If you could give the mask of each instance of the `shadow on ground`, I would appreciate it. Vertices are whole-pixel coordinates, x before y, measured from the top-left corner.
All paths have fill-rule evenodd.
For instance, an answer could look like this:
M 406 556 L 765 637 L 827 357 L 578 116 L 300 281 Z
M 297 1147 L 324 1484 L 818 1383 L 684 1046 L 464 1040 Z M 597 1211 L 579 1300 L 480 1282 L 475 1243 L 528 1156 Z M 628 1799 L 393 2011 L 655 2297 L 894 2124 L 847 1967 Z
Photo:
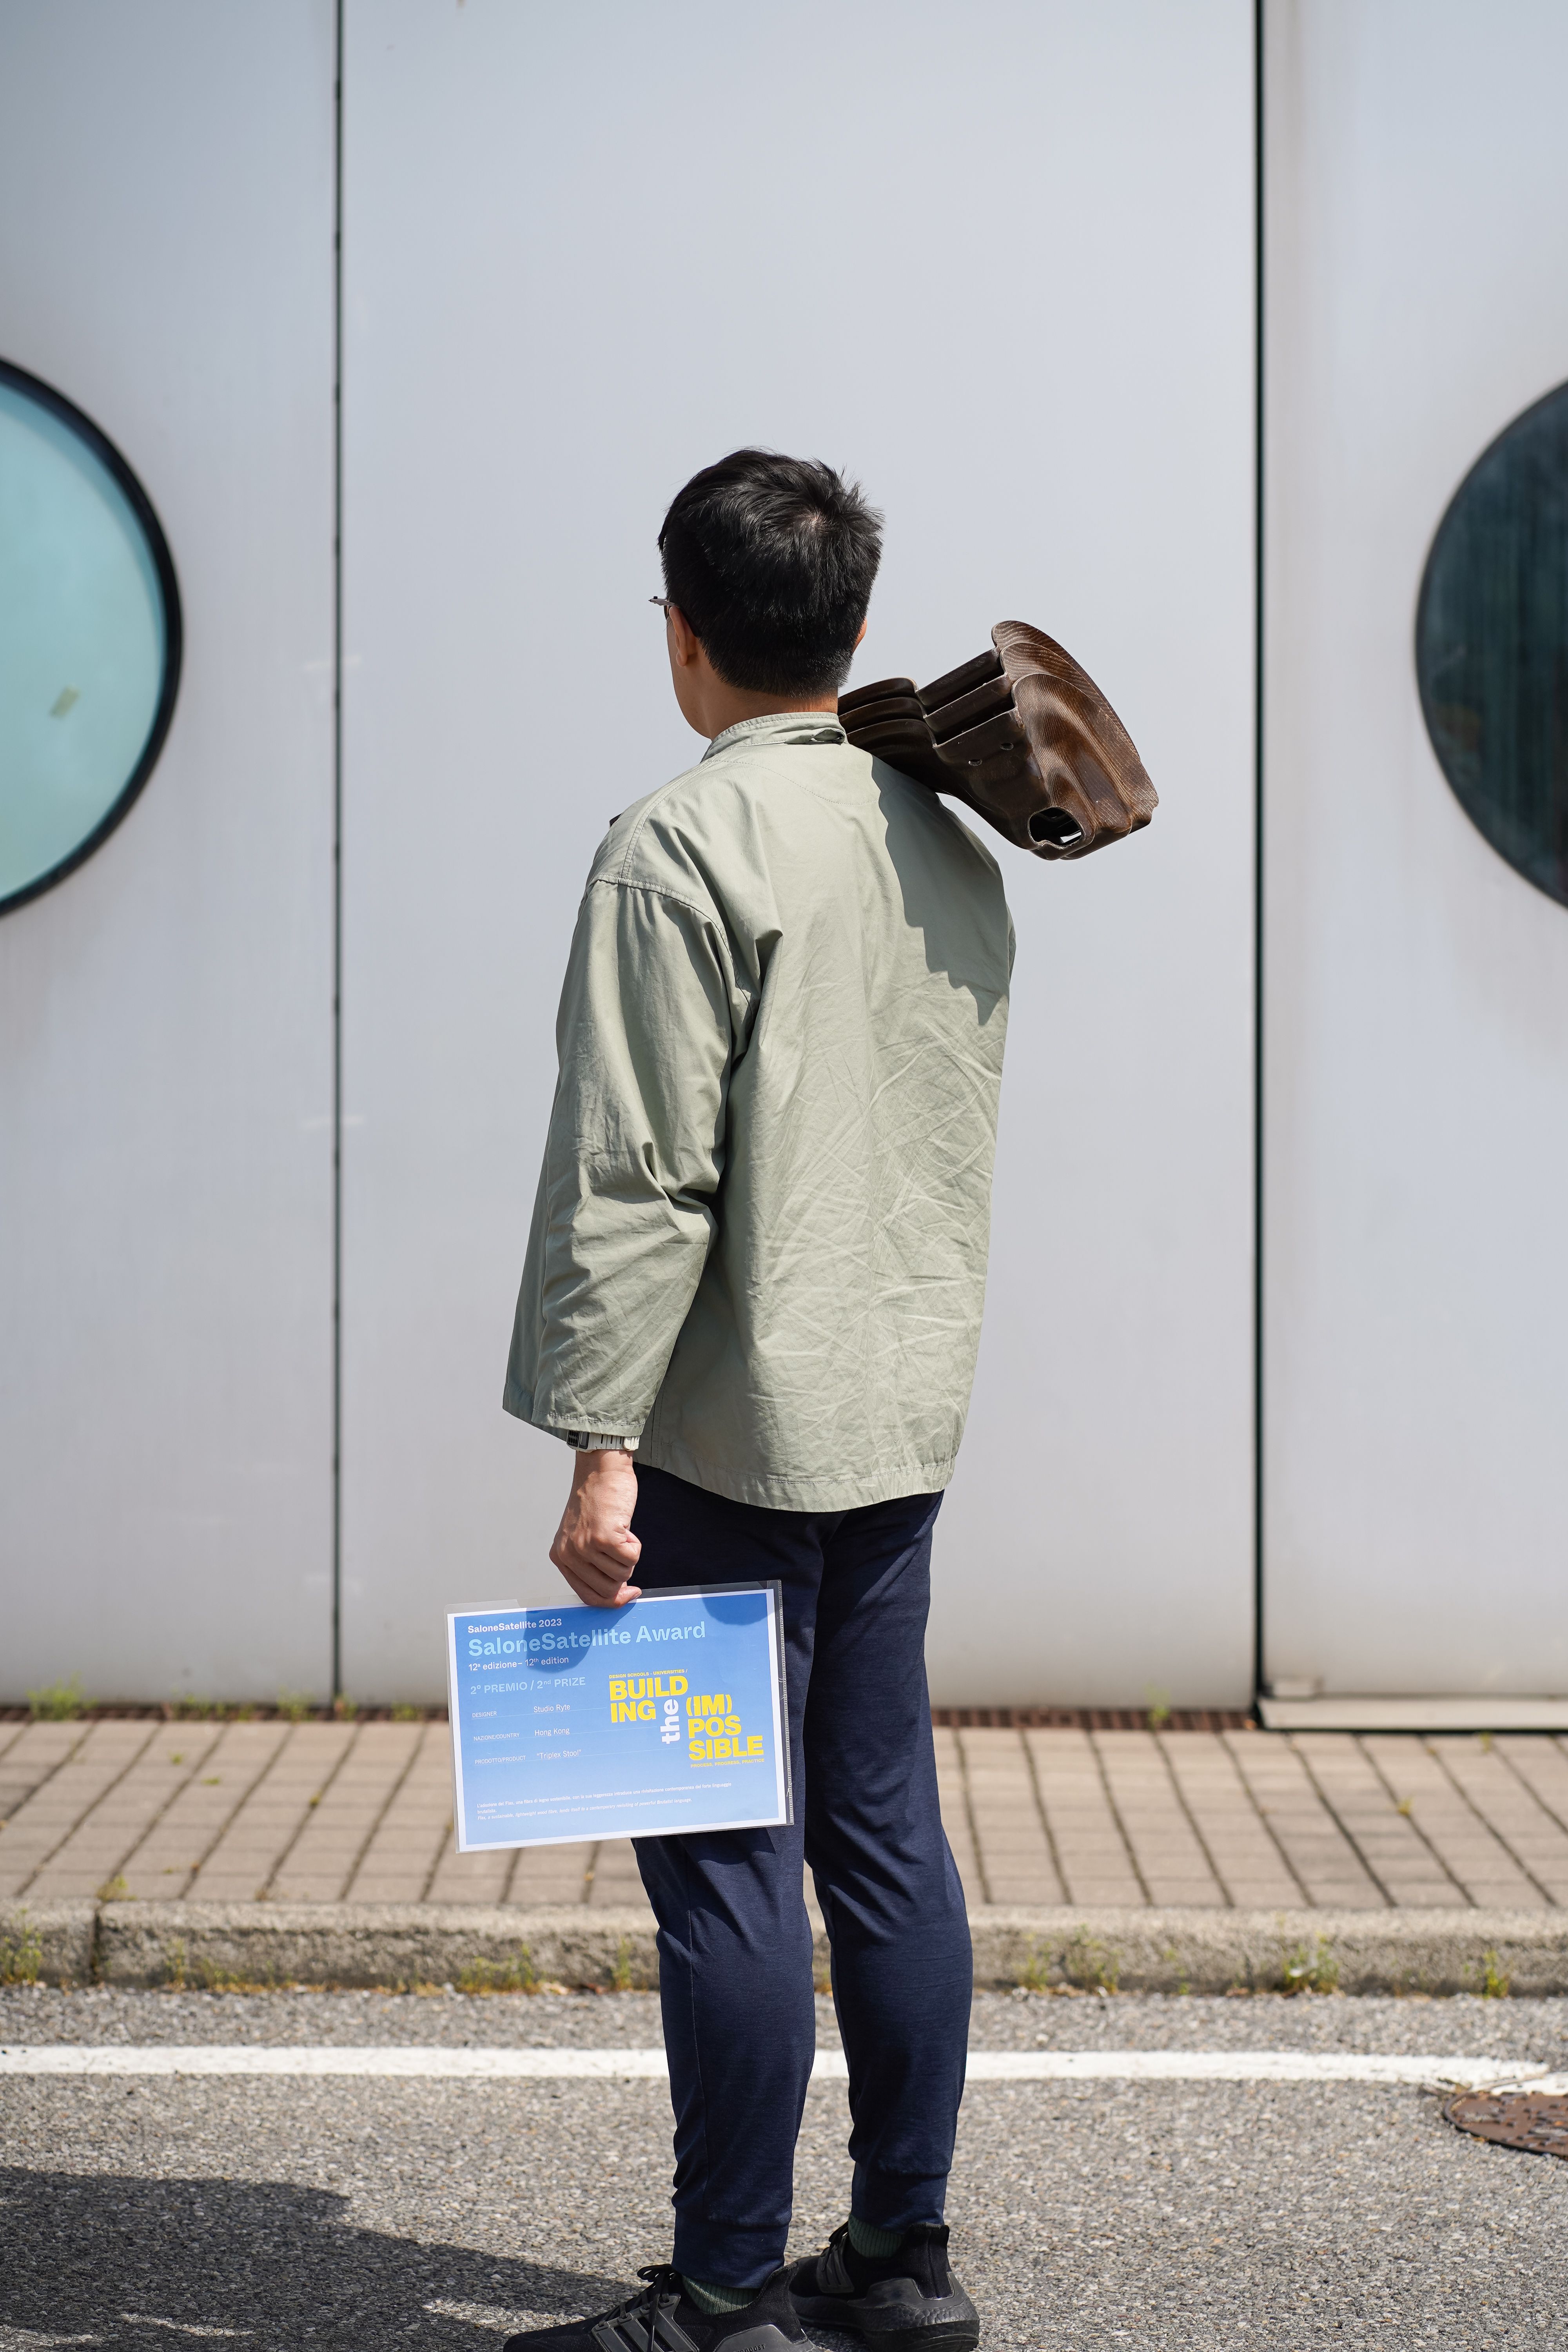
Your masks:
M 537 2315 L 537 2324 L 607 2307 L 634 2284 L 364 2230 L 345 2221 L 348 2200 L 331 2192 L 280 2182 L 242 2182 L 39 2172 L 0 2168 L 0 2329 L 135 2352 L 169 2352 L 179 2336 L 251 2338 L 267 2352 L 326 2352 L 338 2346 L 371 2352 L 386 2338 L 416 2337 L 421 2347 L 495 2347 L 508 2318 Z

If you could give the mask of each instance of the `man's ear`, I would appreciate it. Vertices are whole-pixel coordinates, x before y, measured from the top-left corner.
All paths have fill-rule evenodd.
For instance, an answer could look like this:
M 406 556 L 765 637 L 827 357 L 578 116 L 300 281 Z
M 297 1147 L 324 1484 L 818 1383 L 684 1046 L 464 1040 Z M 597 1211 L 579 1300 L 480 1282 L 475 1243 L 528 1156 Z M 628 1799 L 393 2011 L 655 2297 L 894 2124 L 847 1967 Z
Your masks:
M 864 639 L 868 626 L 868 615 L 863 620 L 855 643 L 857 650 Z
M 700 649 L 700 643 L 681 610 L 672 603 L 667 610 L 667 621 L 673 661 L 680 667 L 689 667 L 696 662 Z

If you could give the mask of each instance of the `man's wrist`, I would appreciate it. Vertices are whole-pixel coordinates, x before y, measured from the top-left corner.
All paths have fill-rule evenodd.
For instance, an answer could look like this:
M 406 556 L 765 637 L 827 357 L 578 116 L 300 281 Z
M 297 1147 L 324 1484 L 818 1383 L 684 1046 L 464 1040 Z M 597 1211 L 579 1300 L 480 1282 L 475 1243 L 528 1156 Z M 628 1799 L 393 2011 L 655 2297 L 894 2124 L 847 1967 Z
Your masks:
M 571 1430 L 563 1433 L 569 1447 L 580 1452 L 622 1452 L 629 1454 L 637 1453 L 638 1440 L 635 1437 L 622 1434 Z

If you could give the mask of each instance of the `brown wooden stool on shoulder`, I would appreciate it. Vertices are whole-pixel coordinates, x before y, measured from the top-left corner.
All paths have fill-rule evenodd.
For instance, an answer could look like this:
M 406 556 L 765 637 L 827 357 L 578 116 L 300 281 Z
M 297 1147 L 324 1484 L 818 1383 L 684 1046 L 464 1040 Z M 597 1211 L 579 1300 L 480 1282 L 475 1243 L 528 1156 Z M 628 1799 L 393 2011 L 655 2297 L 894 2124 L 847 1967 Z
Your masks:
M 880 680 L 839 698 L 838 712 L 850 741 L 918 782 L 963 801 L 1014 845 L 1047 858 L 1080 857 L 1149 824 L 1158 798 L 1127 731 L 1088 674 L 1055 640 L 1026 624 L 1003 621 L 992 630 L 993 648 L 921 688 L 907 677 Z

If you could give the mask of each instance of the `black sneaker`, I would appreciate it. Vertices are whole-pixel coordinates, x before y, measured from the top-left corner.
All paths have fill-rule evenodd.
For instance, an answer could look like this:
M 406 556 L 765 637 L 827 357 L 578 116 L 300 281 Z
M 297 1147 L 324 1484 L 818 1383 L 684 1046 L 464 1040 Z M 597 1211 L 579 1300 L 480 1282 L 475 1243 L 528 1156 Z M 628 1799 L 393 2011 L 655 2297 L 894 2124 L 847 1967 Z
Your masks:
M 949 2268 L 947 2228 L 923 2224 L 906 2232 L 902 2245 L 889 2257 L 867 2257 L 853 2248 L 845 2224 L 836 2231 L 824 2252 L 796 2266 L 791 2281 L 791 2297 L 802 2319 L 816 2324 L 859 2331 L 883 2352 L 970 2352 L 981 2332 L 974 2306 Z
M 792 2302 L 788 2265 L 773 2273 L 750 2303 L 732 2312 L 708 2315 L 687 2296 L 680 2273 L 666 2264 L 640 2269 L 645 2290 L 603 2315 L 509 2336 L 503 2352 L 776 2352 L 803 2341 L 803 2330 Z

